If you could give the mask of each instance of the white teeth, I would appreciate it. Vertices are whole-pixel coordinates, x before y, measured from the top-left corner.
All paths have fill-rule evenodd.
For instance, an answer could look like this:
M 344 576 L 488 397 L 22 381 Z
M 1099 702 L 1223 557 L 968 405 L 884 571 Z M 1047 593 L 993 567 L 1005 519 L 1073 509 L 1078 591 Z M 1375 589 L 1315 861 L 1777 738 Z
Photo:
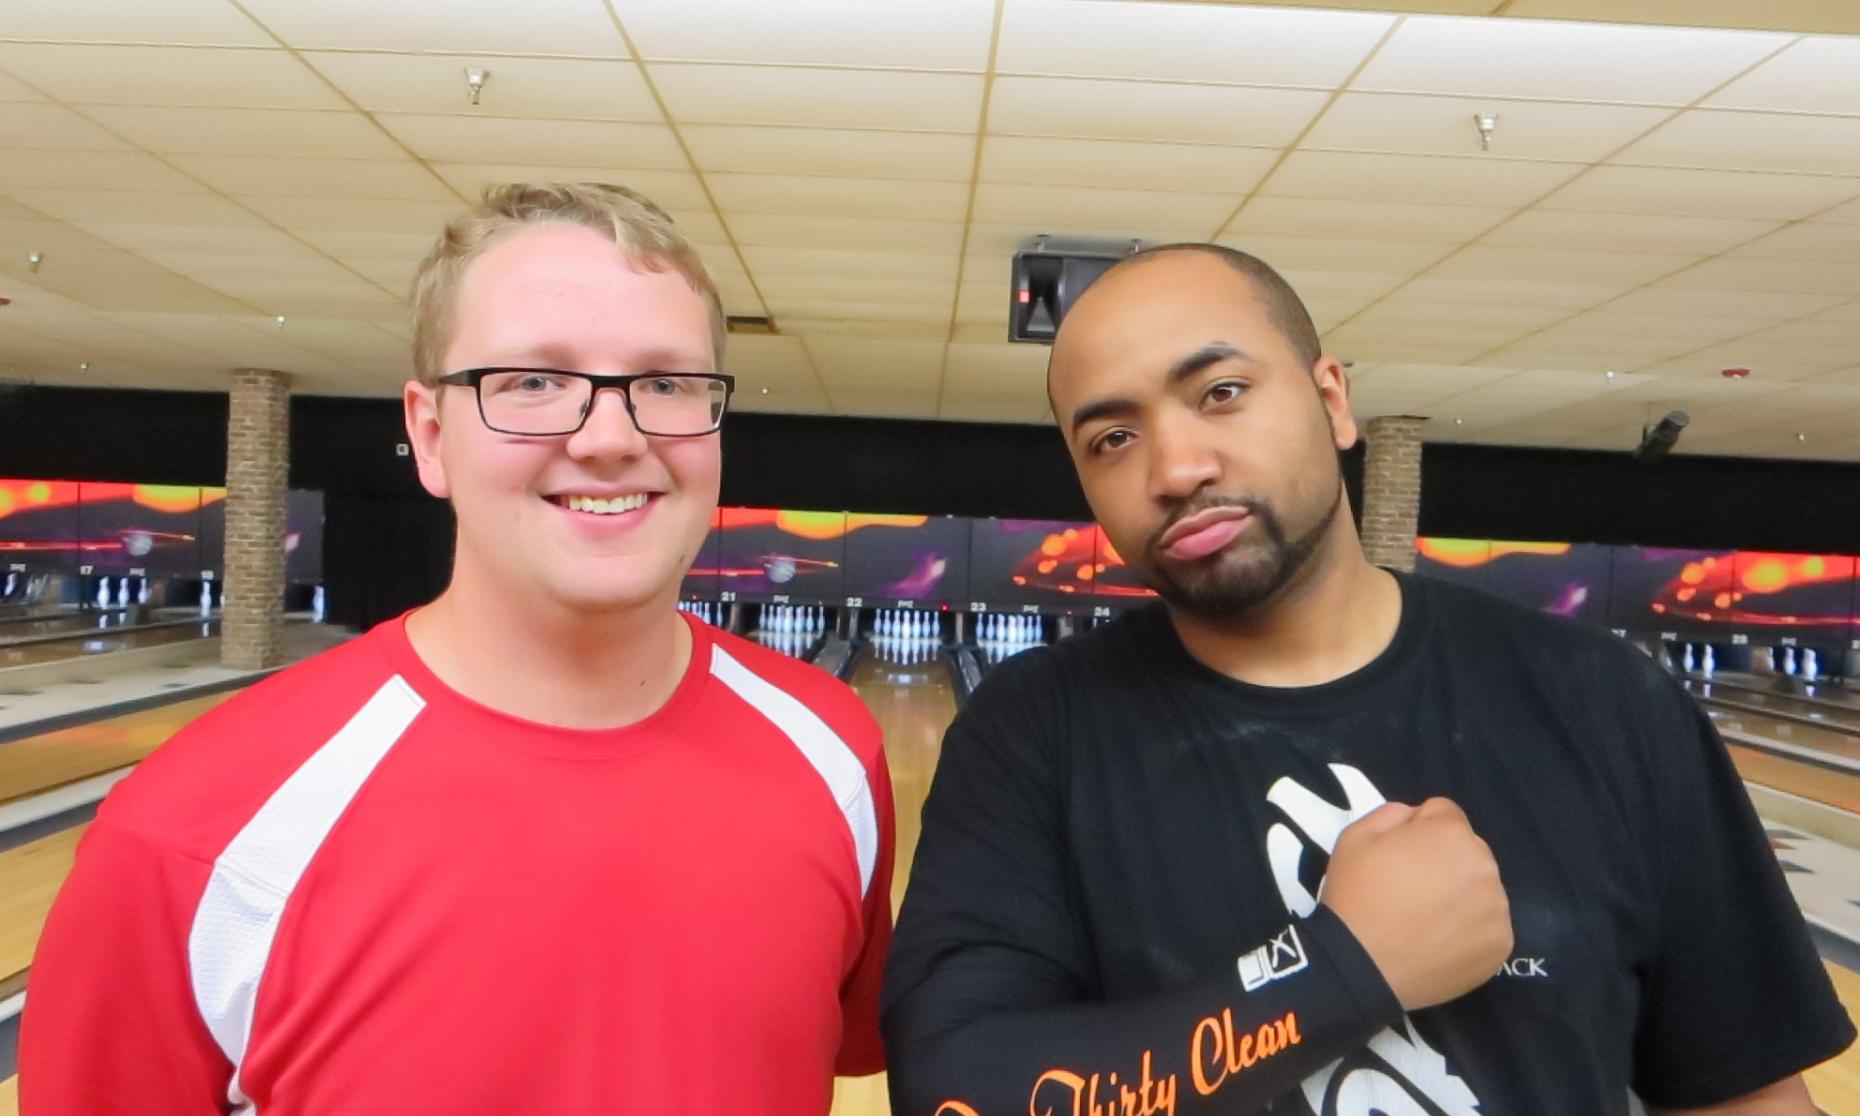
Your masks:
M 636 493 L 610 500 L 581 495 L 572 495 L 566 498 L 565 503 L 569 510 L 604 515 L 619 514 L 636 510 L 644 506 L 647 500 L 647 495 L 643 493 Z

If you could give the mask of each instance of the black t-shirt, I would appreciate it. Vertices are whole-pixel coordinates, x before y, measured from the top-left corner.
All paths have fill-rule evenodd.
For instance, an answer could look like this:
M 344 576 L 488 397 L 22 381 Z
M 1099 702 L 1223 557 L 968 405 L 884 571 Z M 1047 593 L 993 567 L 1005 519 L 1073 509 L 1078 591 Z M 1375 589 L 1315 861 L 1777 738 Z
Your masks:
M 1329 684 L 1292 690 L 1248 685 L 1211 671 L 1186 653 L 1160 605 L 1002 665 L 985 679 L 947 732 L 888 969 L 884 1020 L 899 1116 L 1263 1111 L 1324 1116 L 1597 1116 L 1630 1111 L 1630 1090 L 1657 1107 L 1694 1107 L 1742 1096 L 1836 1054 L 1854 1038 L 1727 752 L 1692 699 L 1642 654 L 1606 634 L 1443 583 L 1401 576 L 1403 614 L 1391 646 L 1363 669 Z M 1407 1016 L 1349 929 L 1315 898 L 1339 829 L 1385 800 L 1415 803 L 1438 794 L 1458 802 L 1495 854 L 1509 898 L 1516 943 L 1503 971 L 1466 997 Z

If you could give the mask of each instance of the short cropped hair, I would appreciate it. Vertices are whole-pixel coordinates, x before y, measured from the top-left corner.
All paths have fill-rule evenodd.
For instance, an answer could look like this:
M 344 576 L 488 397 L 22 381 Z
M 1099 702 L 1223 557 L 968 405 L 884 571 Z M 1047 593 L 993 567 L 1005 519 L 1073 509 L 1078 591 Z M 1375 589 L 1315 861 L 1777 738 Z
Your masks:
M 478 205 L 450 220 L 416 273 L 411 293 L 414 322 L 413 357 L 417 379 L 430 386 L 446 371 L 441 364 L 453 336 L 458 287 L 469 265 L 501 234 L 526 225 L 552 222 L 585 226 L 611 238 L 634 268 L 653 271 L 676 270 L 708 303 L 711 311 L 713 359 L 721 363 L 727 327 L 717 287 L 694 247 L 664 210 L 639 193 L 621 186 L 598 183 L 514 183 L 489 187 Z
M 1273 324 L 1290 343 L 1296 355 L 1306 368 L 1315 365 L 1322 355 L 1322 347 L 1317 330 L 1302 299 L 1278 272 L 1262 260 L 1245 252 L 1218 244 L 1199 242 L 1182 242 L 1146 248 L 1120 260 L 1106 274 L 1169 253 L 1196 252 L 1217 256 L 1236 271 L 1250 279 Z

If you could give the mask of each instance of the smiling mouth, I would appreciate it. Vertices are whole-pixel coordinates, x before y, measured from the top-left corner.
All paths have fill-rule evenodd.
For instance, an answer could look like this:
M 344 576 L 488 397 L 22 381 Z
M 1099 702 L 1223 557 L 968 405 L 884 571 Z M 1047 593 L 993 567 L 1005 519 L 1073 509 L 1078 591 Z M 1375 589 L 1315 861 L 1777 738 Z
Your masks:
M 597 515 L 619 515 L 641 509 L 650 501 L 651 494 L 641 492 L 610 498 L 606 498 L 577 494 L 565 494 L 546 497 L 550 502 L 569 511 Z

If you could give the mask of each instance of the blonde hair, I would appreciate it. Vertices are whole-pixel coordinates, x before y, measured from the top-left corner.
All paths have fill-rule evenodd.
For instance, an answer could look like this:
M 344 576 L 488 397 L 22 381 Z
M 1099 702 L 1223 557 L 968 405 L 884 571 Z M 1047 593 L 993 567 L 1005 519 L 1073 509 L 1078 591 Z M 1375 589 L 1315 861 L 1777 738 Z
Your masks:
M 611 237 L 633 267 L 654 271 L 673 270 L 682 275 L 711 308 L 713 357 L 720 364 L 725 340 L 725 320 L 717 287 L 694 247 L 662 209 L 641 194 L 621 186 L 599 183 L 513 183 L 489 187 L 478 205 L 450 220 L 416 273 L 411 292 L 414 321 L 413 356 L 417 379 L 430 386 L 446 371 L 441 365 L 453 332 L 458 287 L 469 265 L 501 234 L 524 225 L 551 222 L 581 225 Z

